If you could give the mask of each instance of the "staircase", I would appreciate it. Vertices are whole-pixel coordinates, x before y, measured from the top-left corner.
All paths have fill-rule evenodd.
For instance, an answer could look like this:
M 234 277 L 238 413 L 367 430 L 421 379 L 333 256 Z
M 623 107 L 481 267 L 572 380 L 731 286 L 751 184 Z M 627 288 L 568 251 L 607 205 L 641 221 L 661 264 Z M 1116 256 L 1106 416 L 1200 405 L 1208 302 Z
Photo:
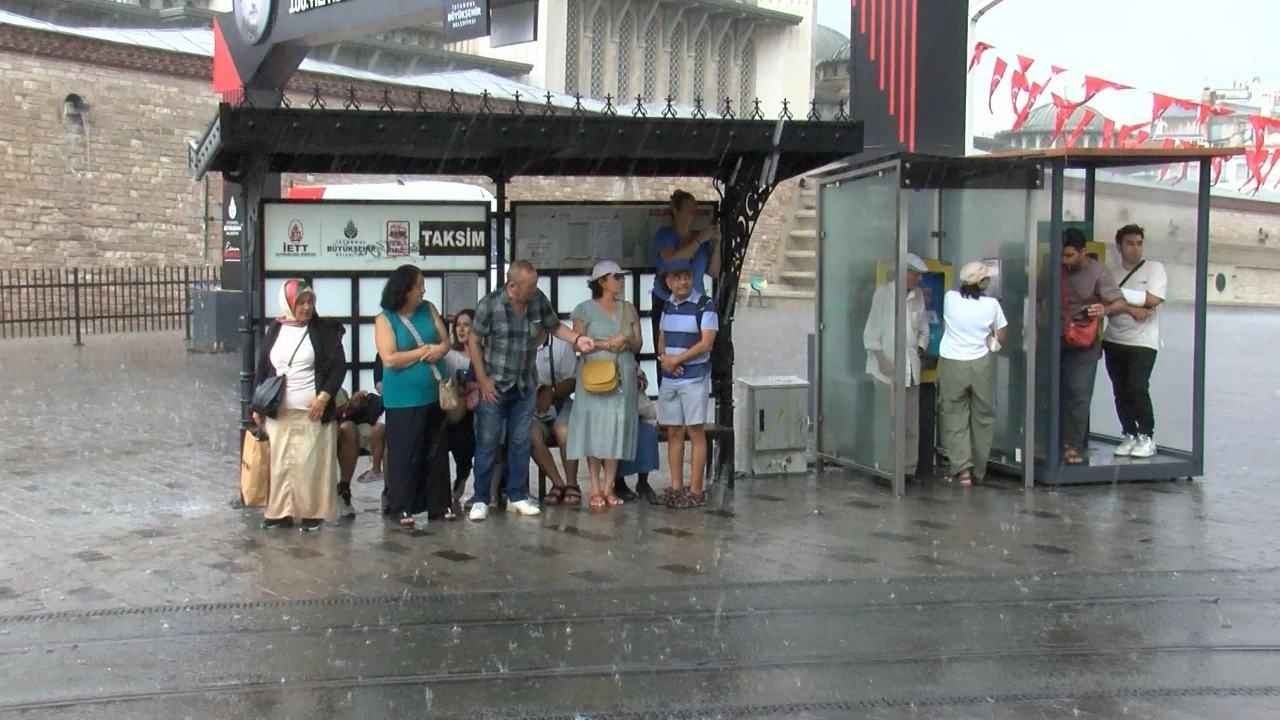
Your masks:
M 778 266 L 776 272 L 776 284 L 770 285 L 765 294 L 769 296 L 813 299 L 816 289 L 818 234 L 817 207 L 817 184 L 807 179 L 802 179 L 796 191 L 792 215 L 787 225 L 787 230 L 779 251 Z

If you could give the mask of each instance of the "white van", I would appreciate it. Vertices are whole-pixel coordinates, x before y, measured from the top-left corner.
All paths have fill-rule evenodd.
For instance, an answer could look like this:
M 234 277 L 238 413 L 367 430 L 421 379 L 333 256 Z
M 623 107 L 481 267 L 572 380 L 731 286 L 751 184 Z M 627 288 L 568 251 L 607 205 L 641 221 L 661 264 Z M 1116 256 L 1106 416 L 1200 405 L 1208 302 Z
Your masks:
M 462 201 L 485 201 L 489 203 L 491 218 L 496 218 L 497 198 L 484 187 L 465 183 L 434 180 L 418 180 L 380 183 L 365 183 L 307 186 L 294 186 L 287 189 L 286 200 L 333 200 L 453 202 Z M 491 219 L 491 230 L 494 234 L 495 248 L 490 258 L 490 287 L 497 287 L 496 269 L 501 248 L 496 247 L 497 232 L 496 219 Z M 510 221 L 508 217 L 506 235 L 508 246 L 510 241 Z M 509 269 L 510 257 L 504 261 L 504 271 Z

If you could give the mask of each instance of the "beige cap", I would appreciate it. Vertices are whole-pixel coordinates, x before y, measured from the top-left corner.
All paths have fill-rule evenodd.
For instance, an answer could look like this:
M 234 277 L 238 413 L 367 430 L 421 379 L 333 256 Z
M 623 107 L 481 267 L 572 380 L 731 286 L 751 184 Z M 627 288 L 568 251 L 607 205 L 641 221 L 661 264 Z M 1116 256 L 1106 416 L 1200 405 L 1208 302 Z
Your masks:
M 975 285 L 986 279 L 991 278 L 994 274 L 994 269 L 985 263 L 980 261 L 972 261 L 964 265 L 961 269 L 959 275 L 960 283 L 968 285 Z

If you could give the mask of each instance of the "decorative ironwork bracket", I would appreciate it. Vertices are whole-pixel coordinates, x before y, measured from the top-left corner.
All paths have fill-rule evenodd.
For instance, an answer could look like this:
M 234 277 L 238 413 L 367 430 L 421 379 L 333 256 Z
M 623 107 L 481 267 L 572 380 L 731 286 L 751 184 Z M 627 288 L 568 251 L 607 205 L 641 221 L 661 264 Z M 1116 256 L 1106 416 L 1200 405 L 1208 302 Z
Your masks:
M 714 186 L 720 198 L 721 264 L 716 287 L 716 305 L 721 320 L 712 355 L 712 392 L 716 402 L 716 425 L 731 429 L 734 423 L 733 376 L 735 360 L 733 324 L 742 270 L 755 226 L 777 184 L 776 178 L 777 152 L 770 155 L 740 156 L 725 175 L 714 179 Z M 731 432 L 726 439 L 717 444 L 719 449 L 715 464 L 715 477 L 732 482 L 735 471 L 733 457 L 736 440 Z M 777 125 L 780 132 L 782 122 Z

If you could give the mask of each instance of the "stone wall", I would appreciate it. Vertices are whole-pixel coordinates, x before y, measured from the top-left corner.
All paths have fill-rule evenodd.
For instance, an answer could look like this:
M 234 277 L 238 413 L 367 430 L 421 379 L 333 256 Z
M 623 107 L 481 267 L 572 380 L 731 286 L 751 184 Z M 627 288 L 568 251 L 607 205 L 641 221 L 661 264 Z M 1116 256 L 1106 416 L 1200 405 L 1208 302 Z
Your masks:
M 218 104 L 211 88 L 210 58 L 154 50 L 0 25 L 0 97 L 5 98 L 5 114 L 0 130 L 0 264 L 9 267 L 220 264 L 221 179 L 192 182 L 187 172 L 187 141 L 202 136 Z M 716 197 L 709 180 L 681 178 L 520 178 L 507 188 L 511 200 L 663 200 L 678 187 L 710 200 Z M 743 274 L 748 277 L 770 266 L 776 257 L 794 182 L 781 186 L 760 220 Z M 334 108 L 341 106 L 349 80 L 299 72 L 291 89 L 301 96 L 318 83 Z M 289 175 L 284 185 L 388 180 L 384 177 Z M 62 117 L 63 100 L 73 92 L 90 105 L 84 123 Z M 370 98 L 380 96 L 383 88 L 355 82 L 359 94 Z M 398 107 L 414 101 L 407 90 L 395 92 Z M 449 178 L 479 184 L 494 189 L 487 178 Z M 464 107 L 475 101 L 462 97 Z

